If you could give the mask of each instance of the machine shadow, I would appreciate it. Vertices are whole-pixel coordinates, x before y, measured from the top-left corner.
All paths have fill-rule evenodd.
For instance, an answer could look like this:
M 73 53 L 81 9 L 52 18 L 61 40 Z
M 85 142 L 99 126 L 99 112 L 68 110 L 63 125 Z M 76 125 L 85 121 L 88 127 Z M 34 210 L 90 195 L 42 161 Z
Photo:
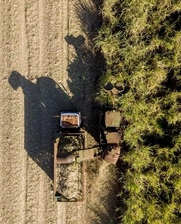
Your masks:
M 12 71 L 9 77 L 9 82 L 12 88 L 15 90 L 20 87 L 24 94 L 24 147 L 28 154 L 45 173 L 53 180 L 53 136 L 54 132 L 59 130 L 59 122 L 58 118 L 54 118 L 55 115 L 59 115 L 61 109 L 62 110 L 75 109 L 71 101 L 71 100 L 63 90 L 64 89 L 60 88 L 54 80 L 48 77 L 43 77 L 37 78 L 35 83 L 27 79 L 16 71 Z
M 40 77 L 35 80 L 31 80 L 26 78 L 21 74 L 16 71 L 12 71 L 8 79 L 9 83 L 14 90 L 21 88 L 24 94 L 24 147 L 28 154 L 39 167 L 53 180 L 53 136 L 54 132 L 59 130 L 59 119 L 52 116 L 59 115 L 61 110 L 73 110 L 80 111 L 85 118 L 84 126 L 86 131 L 96 139 L 98 122 L 99 115 L 95 105 L 95 97 L 97 90 L 97 81 L 100 76 L 102 67 L 103 59 L 99 52 L 95 52 L 93 49 L 93 40 L 99 27 L 101 26 L 101 20 L 98 12 L 99 5 L 95 4 L 93 0 L 89 0 L 92 5 L 88 5 L 81 0 L 75 9 L 78 19 L 85 35 L 80 35 L 76 37 L 72 35 L 66 35 L 65 40 L 68 44 L 73 46 L 75 50 L 75 54 L 67 69 L 69 78 L 68 83 L 69 88 L 73 96 L 70 98 L 65 92 L 63 87 L 61 87 L 52 79 L 48 77 Z

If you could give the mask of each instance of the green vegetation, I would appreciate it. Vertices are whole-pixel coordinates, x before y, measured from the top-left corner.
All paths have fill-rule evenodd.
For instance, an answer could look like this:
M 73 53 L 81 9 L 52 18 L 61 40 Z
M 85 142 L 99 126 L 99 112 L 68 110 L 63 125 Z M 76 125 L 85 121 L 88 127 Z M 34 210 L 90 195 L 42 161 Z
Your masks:
M 106 82 L 122 82 L 125 86 L 125 90 L 123 94 L 116 99 L 117 105 L 122 110 L 126 125 L 123 136 L 122 164 L 124 164 L 123 177 L 120 181 L 120 194 L 121 204 L 119 209 L 120 213 L 119 222 L 126 224 L 138 223 L 153 224 L 163 224 L 180 223 L 181 215 L 181 102 L 181 0 L 165 0 L 161 1 L 155 0 L 125 0 L 121 1 L 117 0 L 104 0 L 102 8 L 103 24 L 96 39 L 96 46 L 101 50 L 106 62 L 105 74 L 102 75 L 102 79 L 100 83 L 101 88 L 98 98 L 104 102 L 107 96 L 102 89 Z

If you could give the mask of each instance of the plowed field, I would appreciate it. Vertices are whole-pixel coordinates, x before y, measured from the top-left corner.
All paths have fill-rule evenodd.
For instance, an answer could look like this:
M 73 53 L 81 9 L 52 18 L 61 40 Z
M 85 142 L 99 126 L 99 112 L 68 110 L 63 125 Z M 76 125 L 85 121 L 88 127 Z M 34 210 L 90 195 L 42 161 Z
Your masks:
M 95 144 L 93 133 L 96 125 L 91 102 L 94 96 L 96 79 L 99 72 L 99 64 L 89 41 L 92 32 L 99 23 L 97 12 L 98 2 L 90 0 L 1 0 L 0 5 L 0 78 L 0 148 L 0 224 L 23 224 L 27 223 L 42 224 L 56 223 L 61 224 L 90 224 L 97 223 L 108 224 L 114 219 L 116 171 L 114 167 L 108 165 L 101 161 L 94 161 L 85 163 L 85 202 L 74 203 L 58 203 L 53 201 L 52 181 L 53 173 L 53 133 L 58 129 L 58 120 L 52 116 L 58 115 L 60 110 L 75 109 L 80 110 L 87 118 L 87 142 L 88 146 Z

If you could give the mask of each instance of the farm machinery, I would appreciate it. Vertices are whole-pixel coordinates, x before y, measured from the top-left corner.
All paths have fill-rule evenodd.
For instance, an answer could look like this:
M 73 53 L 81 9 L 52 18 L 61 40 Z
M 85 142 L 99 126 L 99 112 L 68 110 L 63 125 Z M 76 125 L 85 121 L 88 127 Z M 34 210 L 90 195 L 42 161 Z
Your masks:
M 59 132 L 54 134 L 54 185 L 53 189 L 54 193 L 54 199 L 57 201 L 64 201 L 68 202 L 75 201 L 82 201 L 84 198 L 84 171 L 83 167 L 84 165 L 83 161 L 92 160 L 96 158 L 100 158 L 110 164 L 116 164 L 120 155 L 120 147 L 121 133 L 120 126 L 122 119 L 120 111 L 112 108 L 105 108 L 100 115 L 99 134 L 99 144 L 90 148 L 86 148 L 86 132 L 82 124 L 82 117 L 80 112 L 74 111 L 62 111 L 60 114 L 60 128 Z M 67 181 L 67 176 L 71 176 L 73 183 L 70 187 L 72 191 L 77 191 L 77 194 L 67 194 L 69 191 L 66 181 Z M 70 174 L 73 168 L 73 175 Z M 66 172 L 68 168 L 70 172 Z

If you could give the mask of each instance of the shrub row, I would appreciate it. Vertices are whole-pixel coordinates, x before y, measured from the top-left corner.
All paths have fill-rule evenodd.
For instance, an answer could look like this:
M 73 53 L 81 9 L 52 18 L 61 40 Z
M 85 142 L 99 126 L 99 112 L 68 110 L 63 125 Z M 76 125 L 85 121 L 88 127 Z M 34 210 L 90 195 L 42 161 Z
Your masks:
M 162 1 L 154 0 L 104 0 L 102 10 L 103 24 L 96 39 L 96 45 L 101 51 L 104 56 L 106 63 L 105 71 L 100 81 L 100 91 L 97 99 L 105 102 L 108 97 L 102 89 L 106 82 L 122 82 L 125 86 L 125 90 L 123 94 L 116 99 L 116 105 L 122 112 L 125 121 L 127 125 L 123 131 L 123 137 L 122 162 L 126 168 L 123 171 L 123 177 L 120 181 L 120 193 L 121 203 L 119 209 L 121 214 L 119 218 L 120 223 L 130 224 L 135 223 L 164 224 L 179 223 L 181 215 L 181 132 L 181 2 L 178 0 L 166 0 Z

